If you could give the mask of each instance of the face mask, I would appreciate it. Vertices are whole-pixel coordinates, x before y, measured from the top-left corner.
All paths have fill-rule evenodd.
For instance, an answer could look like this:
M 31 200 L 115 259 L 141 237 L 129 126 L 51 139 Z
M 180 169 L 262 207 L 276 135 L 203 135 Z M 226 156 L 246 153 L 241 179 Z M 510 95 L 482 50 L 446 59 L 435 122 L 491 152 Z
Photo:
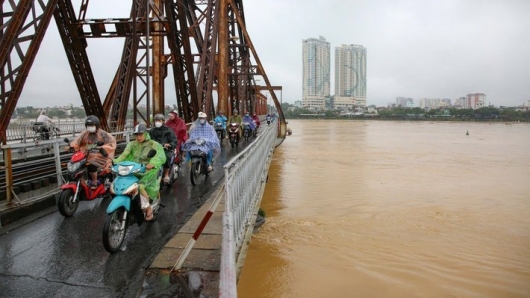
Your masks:
M 204 125 L 206 123 L 206 119 L 201 119 L 199 120 L 200 124 Z
M 87 126 L 87 128 L 88 132 L 92 133 L 96 132 L 96 126 Z
M 155 122 L 155 126 L 158 128 L 162 126 L 162 122 Z

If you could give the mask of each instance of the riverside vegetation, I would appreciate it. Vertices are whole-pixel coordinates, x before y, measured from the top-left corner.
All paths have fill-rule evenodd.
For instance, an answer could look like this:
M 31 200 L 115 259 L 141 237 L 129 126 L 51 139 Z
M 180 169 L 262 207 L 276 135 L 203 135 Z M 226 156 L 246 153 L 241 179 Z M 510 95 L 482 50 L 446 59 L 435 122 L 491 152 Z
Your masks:
M 365 119 L 396 120 L 430 120 L 451 121 L 488 121 L 511 122 L 517 121 L 524 122 L 530 122 L 530 110 L 521 110 L 514 108 L 505 108 L 485 107 L 477 109 L 462 109 L 450 108 L 432 109 L 428 111 L 418 107 L 412 108 L 395 107 L 393 108 L 378 108 L 377 112 L 354 115 L 344 115 L 338 110 L 328 110 L 317 112 L 307 109 L 295 107 L 287 103 L 282 103 L 282 109 L 286 118 L 294 119 L 299 118 L 339 119 L 342 118 Z

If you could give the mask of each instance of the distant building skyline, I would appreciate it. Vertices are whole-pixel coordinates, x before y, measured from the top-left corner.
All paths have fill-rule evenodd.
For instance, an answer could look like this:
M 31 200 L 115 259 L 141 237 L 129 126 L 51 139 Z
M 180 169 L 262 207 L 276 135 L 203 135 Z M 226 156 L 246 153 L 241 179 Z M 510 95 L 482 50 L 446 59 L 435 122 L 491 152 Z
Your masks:
M 366 48 L 361 45 L 344 45 L 335 48 L 335 85 L 334 108 L 336 109 L 357 106 L 366 106 L 366 91 L 367 86 L 366 77 Z
M 303 40 L 303 67 L 302 86 L 303 90 L 302 95 L 302 102 L 303 106 L 309 108 L 324 109 L 325 107 L 326 99 L 330 97 L 330 43 L 326 41 L 324 37 L 320 36 L 318 39 L 314 38 L 311 38 Z

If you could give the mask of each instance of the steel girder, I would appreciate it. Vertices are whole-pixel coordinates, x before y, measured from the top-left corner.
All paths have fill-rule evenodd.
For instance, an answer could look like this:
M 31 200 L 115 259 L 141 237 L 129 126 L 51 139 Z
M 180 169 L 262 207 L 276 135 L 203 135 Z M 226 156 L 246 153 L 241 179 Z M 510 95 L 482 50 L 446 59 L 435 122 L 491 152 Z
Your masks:
M 1 75 L 2 125 L 0 133 L 4 133 L 28 72 L 52 13 L 54 13 L 66 53 L 87 114 L 93 114 L 101 118 L 112 131 L 123 130 L 130 97 L 134 97 L 134 106 L 147 97 L 150 85 L 149 52 L 153 49 L 154 55 L 156 85 L 153 90 L 158 93 L 153 105 L 153 112 L 159 112 L 164 107 L 163 82 L 167 65 L 171 63 L 179 113 L 188 123 L 196 119 L 198 111 L 206 111 L 211 117 L 215 113 L 214 90 L 226 97 L 217 99 L 217 108 L 229 115 L 233 109 L 257 111 L 257 105 L 263 105 L 263 97 L 256 101 L 256 76 L 262 77 L 280 115 L 280 122 L 285 123 L 281 108 L 271 85 L 249 37 L 245 25 L 242 0 L 155 0 L 147 2 L 143 0 L 133 0 L 129 19 L 85 19 L 89 0 L 82 1 L 78 20 L 74 15 L 71 0 L 50 0 L 43 13 L 26 27 L 22 25 L 34 0 L 21 0 L 11 14 L 2 12 L 3 20 L 10 19 L 1 28 L 0 36 L 2 44 L 0 51 Z M 120 63 L 103 105 L 101 104 L 94 78 L 85 49 L 89 38 L 103 38 L 124 37 L 124 46 Z M 25 53 L 17 48 L 21 62 L 20 66 L 13 66 L 9 56 L 18 43 L 22 42 L 22 29 L 31 26 L 35 27 L 35 34 L 29 37 L 33 41 Z M 170 51 L 168 55 L 163 54 L 163 37 L 167 37 L 167 45 Z M 147 38 L 145 42 L 141 38 L 150 35 L 157 44 L 152 47 Z M 137 95 L 137 81 L 147 89 Z M 140 115 L 149 122 L 148 115 Z M 252 57 L 257 62 L 252 66 Z M 135 119 L 138 111 L 135 107 Z M 193 39 L 195 47 L 190 44 Z
M 107 131 L 109 128 L 105 112 L 102 106 L 97 87 L 86 50 L 87 44 L 86 40 L 83 36 L 83 32 L 75 25 L 77 21 L 71 0 L 59 0 L 55 11 L 54 16 L 71 70 L 79 92 L 85 111 L 87 115 L 95 115 L 100 119 L 101 127 Z
M 0 102 L 1 106 L 0 113 L 0 141 L 6 142 L 5 137 L 6 131 L 12 115 L 17 103 L 25 82 L 40 46 L 42 40 L 52 17 L 57 0 L 44 1 L 22 0 L 16 4 L 10 1 L 12 11 L 4 11 L 4 1 L 2 1 L 0 10 L 2 21 L 7 20 L 7 22 L 1 24 L 0 31 L 1 36 L 0 45 Z M 37 12 L 37 8 L 43 9 L 41 13 Z

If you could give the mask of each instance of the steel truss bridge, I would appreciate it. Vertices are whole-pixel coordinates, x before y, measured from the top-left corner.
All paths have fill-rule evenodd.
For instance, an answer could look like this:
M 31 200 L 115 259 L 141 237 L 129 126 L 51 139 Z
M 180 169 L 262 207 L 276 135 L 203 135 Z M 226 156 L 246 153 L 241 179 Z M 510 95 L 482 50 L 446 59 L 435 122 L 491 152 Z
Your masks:
M 62 43 L 78 92 L 87 115 L 97 115 L 101 120 L 102 128 L 111 132 L 124 131 L 127 109 L 134 108 L 134 123 L 144 122 L 150 125 L 150 115 L 164 112 L 167 72 L 172 70 L 172 82 L 167 82 L 167 88 L 174 88 L 179 115 L 188 123 L 194 121 L 199 111 L 205 111 L 211 120 L 218 109 L 229 117 L 234 110 L 254 112 L 263 115 L 267 113 L 267 98 L 260 91 L 268 91 L 278 114 L 278 138 L 283 141 L 286 131 L 286 122 L 275 91 L 283 88 L 271 84 L 245 26 L 245 17 L 242 0 L 141 0 L 122 1 L 124 5 L 130 5 L 129 18 L 109 18 L 87 19 L 86 14 L 90 6 L 89 0 L 78 0 L 80 6 L 75 8 L 71 0 L 0 0 L 0 140 L 6 144 L 6 130 L 51 20 L 55 20 Z M 100 98 L 87 50 L 89 39 L 120 38 L 124 40 L 121 58 L 105 98 Z M 138 108 L 141 104 L 148 109 L 142 114 Z M 257 85 L 256 81 L 262 81 L 265 85 Z

